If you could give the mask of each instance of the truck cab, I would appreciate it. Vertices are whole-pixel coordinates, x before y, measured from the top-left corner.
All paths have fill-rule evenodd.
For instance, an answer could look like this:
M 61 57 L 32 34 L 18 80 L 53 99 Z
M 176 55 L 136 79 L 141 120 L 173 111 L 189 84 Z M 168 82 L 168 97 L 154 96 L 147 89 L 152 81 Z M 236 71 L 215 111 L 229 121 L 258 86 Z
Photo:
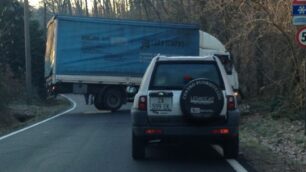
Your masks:
M 239 89 L 239 85 L 238 74 L 234 66 L 234 61 L 233 57 L 230 52 L 228 52 L 223 44 L 215 37 L 210 34 L 207 33 L 202 31 L 199 31 L 200 44 L 199 49 L 199 55 L 202 56 L 216 56 L 221 62 L 222 63 L 227 75 L 228 80 L 233 89 L 236 94 L 238 94 Z

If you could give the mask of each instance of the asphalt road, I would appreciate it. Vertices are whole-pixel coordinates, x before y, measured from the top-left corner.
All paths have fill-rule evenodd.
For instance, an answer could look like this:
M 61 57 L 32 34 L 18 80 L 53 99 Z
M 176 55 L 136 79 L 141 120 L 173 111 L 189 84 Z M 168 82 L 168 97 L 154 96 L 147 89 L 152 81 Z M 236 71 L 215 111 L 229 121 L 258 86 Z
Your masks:
M 202 147 L 188 147 L 184 145 L 162 146 L 150 146 L 148 150 L 148 159 L 143 161 L 134 161 L 131 156 L 131 122 L 128 107 L 122 108 L 119 112 L 113 113 L 96 111 L 92 106 L 84 105 L 82 97 L 70 96 L 76 101 L 78 105 L 76 109 L 64 115 L 4 139 L 0 140 L 0 172 L 92 172 L 96 171 L 103 172 L 168 172 L 190 172 L 195 171 L 230 172 L 234 170 L 215 150 L 208 146 Z

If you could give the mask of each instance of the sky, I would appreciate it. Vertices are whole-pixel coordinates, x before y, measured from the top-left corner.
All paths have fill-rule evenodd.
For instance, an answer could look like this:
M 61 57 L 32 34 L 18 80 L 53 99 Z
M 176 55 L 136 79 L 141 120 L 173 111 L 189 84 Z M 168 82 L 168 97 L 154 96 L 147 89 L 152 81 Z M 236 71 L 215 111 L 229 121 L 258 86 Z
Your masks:
M 34 7 L 38 7 L 39 6 L 39 2 L 42 0 L 29 0 L 29 4 Z
M 29 1 L 29 5 L 34 6 L 32 7 L 38 8 L 40 6 L 40 2 L 43 0 L 27 0 Z M 92 0 L 88 0 L 88 3 L 89 9 L 92 5 L 93 1 Z

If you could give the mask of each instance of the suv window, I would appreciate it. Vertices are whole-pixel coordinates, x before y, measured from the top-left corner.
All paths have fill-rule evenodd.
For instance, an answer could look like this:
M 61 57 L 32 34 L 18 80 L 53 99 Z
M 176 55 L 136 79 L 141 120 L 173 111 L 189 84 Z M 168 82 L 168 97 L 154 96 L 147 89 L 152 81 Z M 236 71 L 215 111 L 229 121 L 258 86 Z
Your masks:
M 152 90 L 157 90 L 161 89 L 166 90 L 180 90 L 190 81 L 194 79 L 201 78 L 206 78 L 211 81 L 218 85 L 222 89 L 224 89 L 224 85 L 221 76 L 221 74 L 215 62 L 192 62 L 159 62 L 157 63 L 152 76 L 149 88 Z

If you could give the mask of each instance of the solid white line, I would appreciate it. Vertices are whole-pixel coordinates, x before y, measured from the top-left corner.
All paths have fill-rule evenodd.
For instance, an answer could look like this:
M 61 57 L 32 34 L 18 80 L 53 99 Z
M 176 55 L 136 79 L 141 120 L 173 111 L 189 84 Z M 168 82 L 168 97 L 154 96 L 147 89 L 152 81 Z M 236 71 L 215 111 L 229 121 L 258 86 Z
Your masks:
M 39 122 L 27 127 L 21 129 L 13 132 L 9 134 L 5 135 L 1 137 L 0 136 L 0 141 L 5 139 L 9 137 L 17 134 L 22 132 L 39 125 L 44 123 L 61 116 L 75 109 L 76 108 L 76 104 L 73 100 L 68 97 L 64 95 L 60 95 L 62 96 L 69 100 L 73 105 L 71 108 L 65 111 L 54 116 Z
M 226 160 L 233 168 L 236 172 L 247 172 L 247 171 L 237 160 L 233 159 L 226 159 Z
M 237 160 L 233 159 L 226 159 L 226 160 L 230 165 L 236 172 L 248 172 Z M 223 156 L 223 151 L 221 147 L 217 145 L 212 145 L 213 148 L 222 156 Z
M 98 114 L 103 113 L 109 113 L 112 111 L 106 111 L 102 110 L 104 111 L 92 111 L 82 112 L 85 114 L 95 114 L 100 113 Z

